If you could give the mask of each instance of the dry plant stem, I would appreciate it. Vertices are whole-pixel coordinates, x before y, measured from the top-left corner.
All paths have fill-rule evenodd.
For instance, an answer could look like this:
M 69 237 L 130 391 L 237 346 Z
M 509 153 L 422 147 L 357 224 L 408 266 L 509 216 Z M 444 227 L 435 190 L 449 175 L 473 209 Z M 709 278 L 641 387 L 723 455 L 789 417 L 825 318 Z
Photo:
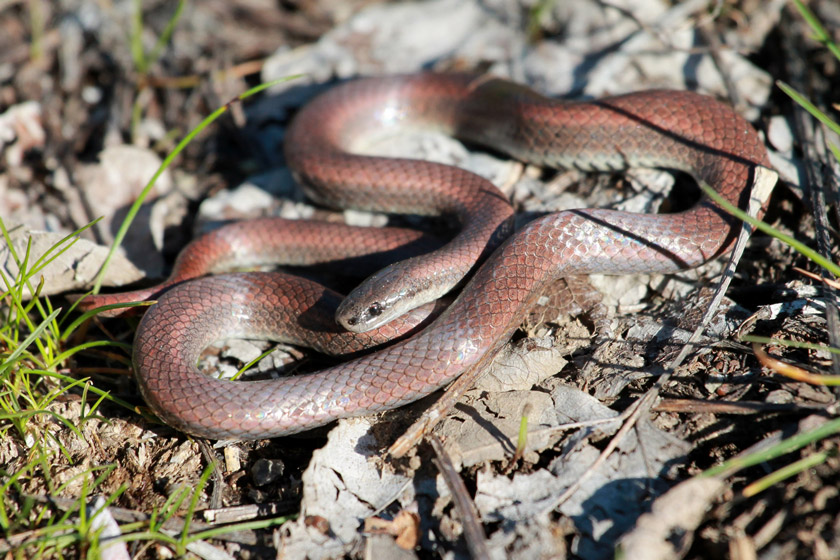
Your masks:
M 490 360 L 485 359 L 463 373 L 450 385 L 436 402 L 431 406 L 388 448 L 387 453 L 390 457 L 398 459 L 403 457 L 418 445 L 423 438 L 442 420 L 466 392 L 470 390 L 487 370 L 487 366 Z
M 783 529 L 791 513 L 788 508 L 782 508 L 752 536 L 753 542 L 759 551 L 769 544 Z
M 631 405 L 626 412 L 626 421 L 592 465 L 560 496 L 549 506 L 544 509 L 544 513 L 548 513 L 556 509 L 571 497 L 582 485 L 585 481 L 589 479 L 599 466 L 603 464 L 625 437 L 635 426 L 641 414 L 649 410 L 658 395 L 661 385 L 670 378 L 670 372 L 662 375 L 656 385 L 641 398 Z
M 203 83 L 207 80 L 207 76 L 198 74 L 181 76 L 147 76 L 140 85 L 144 86 L 170 88 L 192 88 Z M 213 72 L 210 77 L 212 81 L 221 81 L 231 77 L 238 78 L 242 78 L 246 76 L 259 73 L 265 62 L 264 58 L 241 63 L 231 67 Z
M 299 509 L 300 502 L 296 499 L 291 499 L 280 502 L 272 502 L 225 507 L 216 509 L 208 509 L 203 511 L 202 515 L 207 523 L 214 525 L 220 525 L 243 522 L 260 518 L 271 517 L 293 513 Z
M 807 413 L 826 410 L 832 405 L 805 406 L 795 403 L 779 403 L 747 402 L 743 401 L 735 402 L 708 401 L 695 399 L 663 399 L 651 408 L 655 412 L 723 414 L 749 415 L 758 413 L 777 412 Z
M 807 183 L 807 198 L 811 203 L 815 229 L 815 235 L 820 253 L 831 260 L 831 237 L 826 204 L 826 195 L 837 201 L 838 175 L 837 163 L 826 146 L 824 128 L 815 125 L 814 119 L 801 107 L 792 102 L 795 132 L 804 155 Z M 784 47 L 783 51 L 788 54 L 785 60 L 790 83 L 796 90 L 812 92 L 813 102 L 825 110 L 823 100 L 831 97 L 824 87 L 828 82 L 813 75 L 813 68 L 806 64 L 805 45 L 808 26 L 797 17 L 791 17 L 799 24 L 781 27 Z M 837 293 L 826 285 L 824 289 L 829 341 L 834 348 L 840 346 L 840 317 Z M 840 375 L 840 356 L 832 354 L 832 375 Z M 826 279 L 830 278 L 827 271 L 821 269 L 820 274 Z
M 739 94 L 737 89 L 727 68 L 728 66 L 726 62 L 722 60 L 721 53 L 722 46 L 719 35 L 712 25 L 713 19 L 700 19 L 698 23 L 698 31 L 702 37 L 703 42 L 707 42 L 710 46 L 709 50 L 709 54 L 716 68 L 724 83 L 729 101 L 735 108 L 739 110 L 743 108 L 744 102 Z
M 783 376 L 794 380 L 816 385 L 831 385 L 835 386 L 840 385 L 840 378 L 833 376 L 816 374 L 809 372 L 802 368 L 784 362 L 770 355 L 764 351 L 758 343 L 753 343 L 753 349 L 756 357 L 762 365 Z
M 835 290 L 840 289 L 840 283 L 836 280 L 830 278 L 826 278 L 809 271 L 803 269 L 798 267 L 793 267 L 793 270 L 807 277 L 825 284 L 829 287 Z
M 544 431 L 553 432 L 559 432 L 588 427 L 598 426 L 608 424 L 619 423 L 626 419 L 629 414 L 629 409 L 615 417 L 567 423 L 552 427 L 534 431 L 533 434 L 538 434 Z
M 370 513 L 370 517 L 378 516 L 390 505 L 399 499 L 399 498 L 410 486 L 414 484 L 414 480 L 412 478 L 408 478 L 403 485 L 390 496 L 384 499 L 378 507 L 376 507 L 374 511 Z
M 440 439 L 434 434 L 430 436 L 429 441 L 436 455 L 439 469 L 447 486 L 452 494 L 454 504 L 460 515 L 464 530 L 464 535 L 471 557 L 477 559 L 489 559 L 490 557 L 485 540 L 485 536 L 474 504 L 462 480 L 451 461 Z

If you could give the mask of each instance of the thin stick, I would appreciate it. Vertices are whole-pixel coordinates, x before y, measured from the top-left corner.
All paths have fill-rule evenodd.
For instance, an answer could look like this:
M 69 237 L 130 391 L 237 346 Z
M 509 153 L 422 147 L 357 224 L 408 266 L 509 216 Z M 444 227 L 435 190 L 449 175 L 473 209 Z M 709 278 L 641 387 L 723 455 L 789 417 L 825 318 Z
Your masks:
M 486 543 L 486 538 L 474 503 L 443 445 L 437 435 L 433 434 L 428 439 L 436 455 L 439 469 L 452 495 L 455 508 L 459 512 L 464 529 L 464 535 L 471 558 L 484 560 L 490 558 Z

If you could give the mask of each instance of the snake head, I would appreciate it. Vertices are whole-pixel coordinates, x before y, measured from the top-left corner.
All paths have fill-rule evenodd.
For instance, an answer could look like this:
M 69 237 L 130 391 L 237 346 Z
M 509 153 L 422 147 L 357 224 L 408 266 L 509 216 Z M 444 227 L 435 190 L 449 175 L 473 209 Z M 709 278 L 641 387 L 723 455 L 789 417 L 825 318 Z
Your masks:
M 422 305 L 438 298 L 440 294 L 430 290 L 425 278 L 418 278 L 405 266 L 410 260 L 390 265 L 367 279 L 347 296 L 339 306 L 336 312 L 336 321 L 348 331 L 363 332 L 373 330 Z
M 349 331 L 356 332 L 364 332 L 372 330 L 388 322 L 392 314 L 388 313 L 383 320 L 382 316 L 389 308 L 380 301 L 375 301 L 368 304 L 354 305 L 343 305 L 337 310 L 336 317 L 337 322 Z

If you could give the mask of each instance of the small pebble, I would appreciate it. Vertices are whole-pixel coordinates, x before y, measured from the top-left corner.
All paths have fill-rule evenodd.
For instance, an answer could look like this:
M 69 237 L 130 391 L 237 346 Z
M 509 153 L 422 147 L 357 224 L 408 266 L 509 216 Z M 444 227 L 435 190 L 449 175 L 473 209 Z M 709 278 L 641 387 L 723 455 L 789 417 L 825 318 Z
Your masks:
M 262 487 L 272 482 L 282 475 L 285 469 L 283 461 L 276 459 L 260 459 L 256 461 L 251 469 L 252 480 L 257 487 Z

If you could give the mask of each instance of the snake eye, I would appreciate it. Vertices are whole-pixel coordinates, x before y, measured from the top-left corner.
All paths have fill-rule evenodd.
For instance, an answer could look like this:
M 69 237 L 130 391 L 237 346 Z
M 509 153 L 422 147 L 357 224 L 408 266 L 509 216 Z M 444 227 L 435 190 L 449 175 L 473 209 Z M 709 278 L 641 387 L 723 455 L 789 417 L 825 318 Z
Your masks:
M 368 314 L 372 317 L 377 317 L 381 315 L 383 311 L 381 304 L 377 302 L 371 305 L 367 310 Z

